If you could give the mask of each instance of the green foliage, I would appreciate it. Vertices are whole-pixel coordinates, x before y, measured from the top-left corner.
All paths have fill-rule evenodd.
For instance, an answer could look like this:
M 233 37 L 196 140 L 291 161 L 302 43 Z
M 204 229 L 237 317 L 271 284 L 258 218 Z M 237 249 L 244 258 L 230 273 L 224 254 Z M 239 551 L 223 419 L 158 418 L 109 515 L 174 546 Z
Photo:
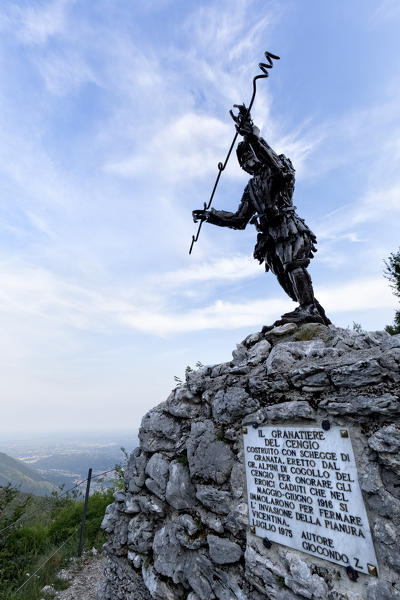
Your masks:
M 127 464 L 129 459 L 129 455 L 125 448 L 121 447 L 121 451 L 123 455 L 123 459 L 122 463 L 115 465 L 115 476 L 113 480 L 113 488 L 119 490 L 124 489 L 124 477 Z
M 307 323 L 302 325 L 294 332 L 293 339 L 296 341 L 309 341 L 313 339 L 324 339 L 325 334 L 325 327 L 322 325 L 314 323 Z
M 385 265 L 384 276 L 390 281 L 390 285 L 393 289 L 393 293 L 400 299 L 400 247 L 397 252 L 391 253 L 387 261 L 384 261 Z
M 225 433 L 224 429 L 220 429 L 217 433 L 217 436 L 216 436 L 219 441 L 224 441 L 225 437 Z
M 46 498 L 27 497 L 11 486 L 0 487 L 0 529 L 12 523 L 21 516 L 21 520 L 0 535 L 0 599 L 5 600 L 39 600 L 42 596 L 40 592 L 44 585 L 51 583 L 59 590 L 66 584 L 57 578 L 57 572 L 68 563 L 70 557 L 76 555 L 79 531 L 82 516 L 83 502 L 77 493 L 66 494 L 61 490 Z M 113 501 L 114 487 L 93 493 L 89 498 L 85 528 L 85 548 L 99 547 L 106 541 L 100 526 L 107 505 Z M 42 567 L 38 572 L 16 596 L 14 592 L 38 567 Z M 51 555 L 70 537 L 69 541 L 53 556 Z
M 400 310 L 395 312 L 394 323 L 393 325 L 386 325 L 385 330 L 391 335 L 393 335 L 400 334 Z
M 346 330 L 350 332 L 351 330 L 355 332 L 356 333 L 361 334 L 366 333 L 361 324 L 354 321 L 353 322 L 351 329 L 349 325 L 346 326 Z
M 353 325 L 352 328 L 354 332 L 359 333 L 359 334 L 364 333 L 364 329 L 363 329 L 361 324 L 353 321 Z
M 276 578 L 278 586 L 283 589 L 287 588 L 284 578 L 280 576 L 276 576 L 278 577 Z
M 5 486 L 0 488 L 0 529 L 6 528 L 9 525 L 22 517 L 28 507 L 31 503 L 32 499 L 31 495 L 21 494 L 17 488 L 9 483 Z
M 394 295 L 400 298 L 400 247 L 397 252 L 390 253 L 388 260 L 384 261 L 385 265 L 384 276 L 390 281 L 390 285 L 393 291 Z M 395 311 L 394 324 L 386 326 L 385 330 L 392 335 L 400 334 L 400 310 Z
M 195 366 L 195 368 L 193 368 L 189 365 L 186 366 L 185 371 L 185 376 L 194 371 L 197 369 L 203 368 L 204 366 L 200 361 L 196 361 Z M 175 375 L 174 378 L 174 380 L 178 386 L 182 384 L 183 382 L 183 380 L 179 377 Z
M 181 464 L 185 466 L 189 466 L 189 462 L 187 456 L 186 451 L 184 452 L 176 458 L 176 461 Z

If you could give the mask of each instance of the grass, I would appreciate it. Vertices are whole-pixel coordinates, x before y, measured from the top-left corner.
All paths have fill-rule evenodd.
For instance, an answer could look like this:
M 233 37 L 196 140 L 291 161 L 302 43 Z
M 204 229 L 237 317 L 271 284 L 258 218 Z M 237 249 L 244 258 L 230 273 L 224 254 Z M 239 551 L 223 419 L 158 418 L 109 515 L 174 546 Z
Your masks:
M 17 491 L 8 486 L 0 489 L 0 529 L 15 521 L 22 514 L 24 518 L 15 526 L 0 534 L 0 600 L 40 600 L 43 596 L 41 591 L 44 586 L 51 584 L 56 589 L 63 589 L 69 584 L 58 578 L 57 573 L 69 564 L 71 557 L 76 556 L 83 505 L 83 501 L 77 498 L 61 497 L 56 494 L 51 497 L 28 499 Z M 89 498 L 85 531 L 84 548 L 101 547 L 106 538 L 100 528 L 106 506 L 112 502 L 114 489 L 109 489 L 101 492 L 96 492 Z M 38 573 L 17 593 L 16 590 L 38 569 Z M 63 544 L 62 549 L 56 551 Z

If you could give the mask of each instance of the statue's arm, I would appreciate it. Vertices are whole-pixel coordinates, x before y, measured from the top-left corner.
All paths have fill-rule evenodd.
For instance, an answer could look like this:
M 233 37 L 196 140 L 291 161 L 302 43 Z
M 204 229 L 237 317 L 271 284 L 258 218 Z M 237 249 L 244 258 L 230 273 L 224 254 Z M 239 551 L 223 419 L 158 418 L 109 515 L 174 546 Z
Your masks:
M 280 172 L 286 171 L 284 163 L 281 158 L 269 145 L 263 138 L 253 133 L 252 133 L 245 136 L 245 141 L 251 145 L 258 159 L 261 162 L 267 166 L 269 166 Z
M 211 208 L 207 217 L 207 222 L 218 226 L 227 227 L 234 229 L 244 229 L 254 214 L 255 210 L 248 198 L 246 193 L 245 193 L 239 206 L 235 213 L 222 210 L 218 210 Z
M 245 190 L 240 204 L 236 212 L 232 212 L 221 210 L 217 210 L 213 208 L 207 211 L 193 211 L 194 220 L 202 219 L 209 223 L 223 227 L 227 227 L 239 230 L 245 229 L 246 226 L 255 212 L 254 208 L 248 197 L 248 195 Z
M 255 126 L 250 114 L 248 114 L 246 106 L 244 104 L 240 105 L 234 105 L 234 108 L 238 108 L 239 115 L 235 115 L 231 109 L 230 113 L 235 123 L 235 127 L 239 134 L 243 136 L 245 143 L 250 144 L 259 161 L 265 165 L 274 168 L 277 172 L 286 171 L 284 162 L 269 145 L 264 139 L 260 137 L 260 132 L 259 127 Z

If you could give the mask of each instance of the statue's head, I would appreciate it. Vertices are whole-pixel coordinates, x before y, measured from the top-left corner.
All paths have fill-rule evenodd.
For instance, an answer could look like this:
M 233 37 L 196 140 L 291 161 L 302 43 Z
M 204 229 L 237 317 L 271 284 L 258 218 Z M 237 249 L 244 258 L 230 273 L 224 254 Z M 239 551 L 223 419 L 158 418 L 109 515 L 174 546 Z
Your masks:
M 257 157 L 252 147 L 249 143 L 242 141 L 238 145 L 236 150 L 238 161 L 242 169 L 248 173 L 254 175 L 258 173 L 262 165 L 262 164 Z

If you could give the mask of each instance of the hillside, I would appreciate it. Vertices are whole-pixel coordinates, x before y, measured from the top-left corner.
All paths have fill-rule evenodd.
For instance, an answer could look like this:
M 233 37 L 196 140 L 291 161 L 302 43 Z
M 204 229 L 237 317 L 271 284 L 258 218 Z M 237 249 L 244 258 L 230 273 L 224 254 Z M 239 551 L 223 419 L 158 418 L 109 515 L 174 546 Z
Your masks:
M 43 496 L 49 494 L 55 489 L 53 485 L 47 481 L 38 473 L 28 467 L 22 462 L 11 457 L 4 453 L 0 452 L 0 486 L 6 486 L 9 482 L 20 489 L 21 492 L 31 493 Z

